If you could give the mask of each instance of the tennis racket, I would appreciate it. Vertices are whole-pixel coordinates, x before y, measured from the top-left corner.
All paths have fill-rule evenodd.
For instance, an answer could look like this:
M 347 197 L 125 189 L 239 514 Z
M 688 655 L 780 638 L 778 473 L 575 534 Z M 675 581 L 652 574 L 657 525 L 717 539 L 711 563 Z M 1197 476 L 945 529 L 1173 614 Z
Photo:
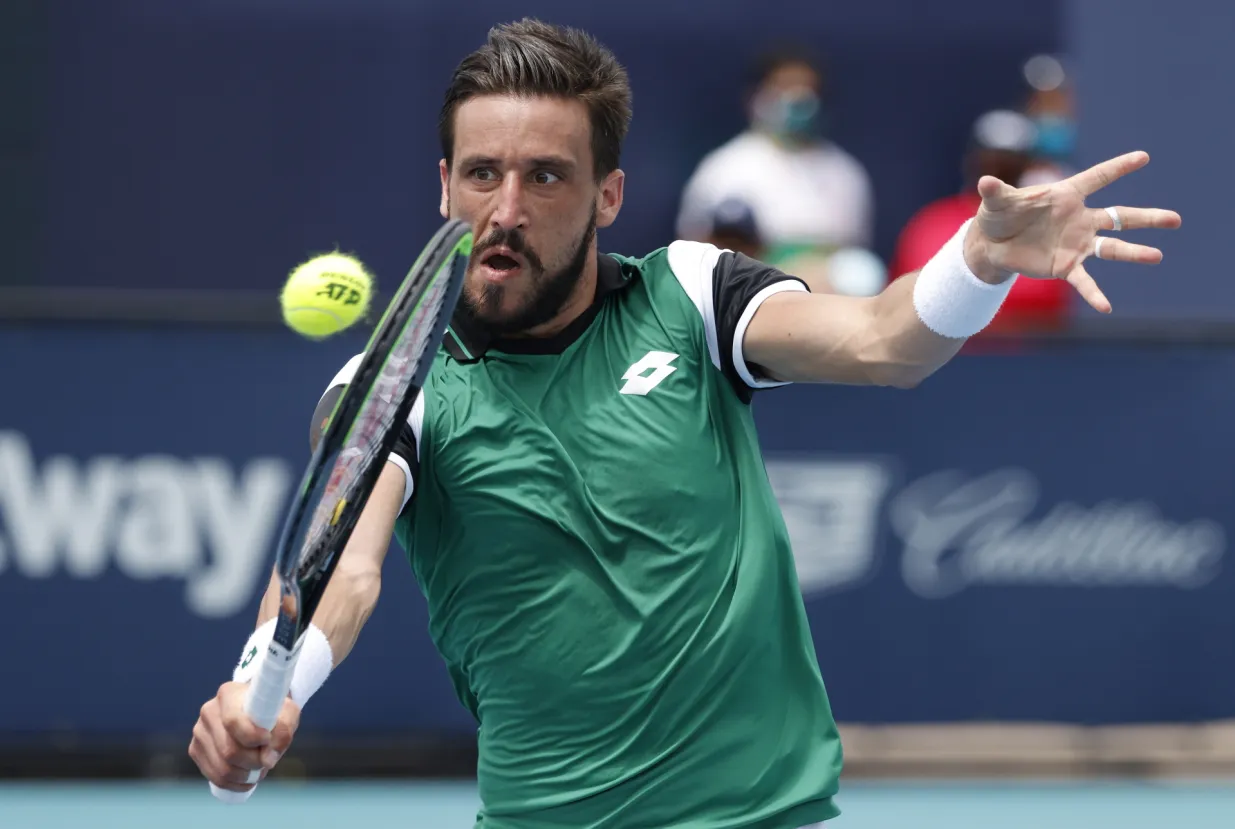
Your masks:
M 303 637 L 342 552 L 420 391 L 459 297 L 474 240 L 469 225 L 454 219 L 441 227 L 415 262 L 374 331 L 353 378 L 337 402 L 287 516 L 276 550 L 275 568 L 281 587 L 279 612 L 267 653 L 249 684 L 244 709 L 256 726 L 273 729 L 289 690 Z M 226 802 L 244 802 L 255 789 L 239 793 L 210 785 L 215 797 Z

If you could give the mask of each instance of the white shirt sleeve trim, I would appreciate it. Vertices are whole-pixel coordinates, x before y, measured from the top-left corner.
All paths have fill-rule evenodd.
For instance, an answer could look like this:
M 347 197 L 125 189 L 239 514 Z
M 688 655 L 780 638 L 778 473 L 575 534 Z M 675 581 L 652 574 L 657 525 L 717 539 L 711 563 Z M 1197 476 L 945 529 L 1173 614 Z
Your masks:
M 721 368 L 714 304 L 714 269 L 724 251 L 710 244 L 680 240 L 669 244 L 667 252 L 670 269 L 700 314 L 704 324 L 707 345 L 711 361 L 716 368 Z
M 423 429 L 424 411 L 424 391 L 422 390 L 413 405 L 407 421 L 412 430 L 416 446 L 417 458 L 419 458 L 419 446 Z M 328 385 L 322 396 L 331 389 L 351 382 L 364 355 L 362 352 L 354 356 L 341 368 Z M 392 453 L 388 458 L 388 462 L 395 464 L 403 471 L 405 479 L 404 493 L 401 508 L 406 506 L 414 491 L 414 479 L 409 464 L 402 458 Z
M 788 385 L 788 381 L 779 381 L 755 378 L 748 367 L 743 354 L 744 337 L 747 329 L 757 310 L 766 299 L 775 294 L 786 291 L 795 291 L 808 292 L 806 287 L 800 282 L 795 280 L 785 280 L 766 286 L 752 298 L 741 315 L 734 334 L 732 356 L 735 369 L 743 381 L 752 388 L 759 389 Z
M 324 397 L 326 392 L 337 386 L 347 384 L 351 382 L 364 355 L 365 354 L 361 353 L 354 356 L 339 370 L 323 392 L 321 396 Z
M 414 490 L 414 481 L 412 473 L 408 464 L 403 458 L 392 452 L 388 458 L 388 462 L 397 466 L 403 471 L 405 481 L 403 497 L 400 510 L 407 504 Z
M 407 421 L 412 430 L 418 461 L 420 456 L 419 449 L 423 427 L 425 403 L 424 402 L 425 393 L 423 389 L 418 395 L 409 414 Z M 392 454 L 390 460 L 396 463 L 405 471 L 405 488 L 402 506 L 406 506 L 414 491 L 414 480 L 409 467 L 402 459 Z

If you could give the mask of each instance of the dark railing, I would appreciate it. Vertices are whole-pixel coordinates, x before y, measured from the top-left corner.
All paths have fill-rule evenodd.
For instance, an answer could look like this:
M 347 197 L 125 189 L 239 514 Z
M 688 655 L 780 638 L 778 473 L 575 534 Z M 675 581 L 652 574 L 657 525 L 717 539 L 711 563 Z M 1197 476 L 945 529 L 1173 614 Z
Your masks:
M 230 326 L 264 326 L 281 324 L 278 296 L 268 291 L 98 288 L 0 287 L 0 324 L 13 322 L 32 323 L 81 322 L 145 324 L 196 324 Z M 1059 330 L 1033 330 L 1026 333 L 983 333 L 982 340 L 1041 344 L 1119 343 L 1172 346 L 1235 346 L 1235 319 L 1174 319 L 1156 320 L 1120 318 L 1118 314 L 1105 318 L 1082 318 Z M 372 307 L 381 311 L 392 294 L 378 291 L 372 301 Z

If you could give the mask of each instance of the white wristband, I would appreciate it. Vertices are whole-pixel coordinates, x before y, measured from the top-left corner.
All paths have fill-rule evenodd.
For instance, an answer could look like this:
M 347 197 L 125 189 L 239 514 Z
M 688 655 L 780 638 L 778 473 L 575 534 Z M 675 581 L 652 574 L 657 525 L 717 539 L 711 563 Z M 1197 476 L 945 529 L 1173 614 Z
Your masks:
M 317 692 L 327 679 L 333 667 L 333 657 L 329 642 L 324 633 L 311 623 L 304 633 L 290 688 L 290 695 L 293 701 L 302 708 L 312 695 Z M 272 638 L 277 619 L 272 618 L 256 629 L 247 642 L 233 673 L 233 682 L 249 682 L 266 656 L 268 646 Z
M 922 323 L 935 333 L 948 338 L 966 338 L 978 333 L 989 325 L 1002 305 L 1016 279 L 1016 275 L 1000 284 L 990 284 L 976 277 L 965 262 L 963 244 L 965 236 L 973 219 L 969 219 L 919 272 L 913 294 L 914 307 Z

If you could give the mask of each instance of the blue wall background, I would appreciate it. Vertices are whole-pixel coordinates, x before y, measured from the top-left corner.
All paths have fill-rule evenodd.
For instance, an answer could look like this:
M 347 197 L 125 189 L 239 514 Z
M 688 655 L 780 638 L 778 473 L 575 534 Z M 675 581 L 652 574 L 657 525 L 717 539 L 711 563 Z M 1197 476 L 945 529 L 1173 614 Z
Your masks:
M 836 139 L 868 166 L 877 188 L 878 250 L 887 257 L 901 225 L 920 204 L 960 187 L 959 159 L 971 121 L 986 108 L 1015 103 L 1022 92 L 1020 64 L 1028 55 L 1058 47 L 1060 3 L 951 0 L 946 13 L 912 0 L 877 0 L 862 3 L 718 2 L 702 7 L 690 0 L 605 6 L 541 0 L 515 5 L 487 0 L 457 6 L 387 0 L 179 0 L 175 2 L 59 0 L 52 20 L 47 173 L 49 197 L 42 282 L 60 285 L 274 289 L 305 252 L 340 246 L 357 252 L 390 281 L 401 277 L 438 219 L 436 114 L 452 70 L 494 23 L 530 14 L 591 29 L 627 63 L 635 93 L 635 118 L 623 162 L 629 176 L 626 207 L 617 225 L 601 238 L 604 249 L 640 254 L 671 241 L 679 193 L 698 159 L 742 127 L 742 86 L 750 59 L 762 46 L 791 35 L 819 48 L 833 68 Z
M 1228 196 L 1235 186 L 1235 167 L 1227 160 L 1235 140 L 1235 112 L 1229 106 L 1231 77 L 1235 75 L 1235 54 L 1229 46 L 1235 28 L 1235 6 L 1187 0 L 1165 4 L 1154 0 L 1079 0 L 1065 5 L 1066 48 L 1075 58 L 1081 126 L 1078 136 L 1078 160 L 1086 165 L 1120 152 L 1141 148 L 1151 153 L 1152 163 L 1132 179 L 1113 185 L 1100 204 L 1169 206 L 1185 217 L 1181 238 L 1169 240 L 1161 270 L 1147 275 L 1098 262 L 1090 273 L 1109 287 L 1108 296 L 1121 318 L 1194 320 L 1235 317 L 1235 284 L 1227 277 L 1228 239 L 1235 208 Z

